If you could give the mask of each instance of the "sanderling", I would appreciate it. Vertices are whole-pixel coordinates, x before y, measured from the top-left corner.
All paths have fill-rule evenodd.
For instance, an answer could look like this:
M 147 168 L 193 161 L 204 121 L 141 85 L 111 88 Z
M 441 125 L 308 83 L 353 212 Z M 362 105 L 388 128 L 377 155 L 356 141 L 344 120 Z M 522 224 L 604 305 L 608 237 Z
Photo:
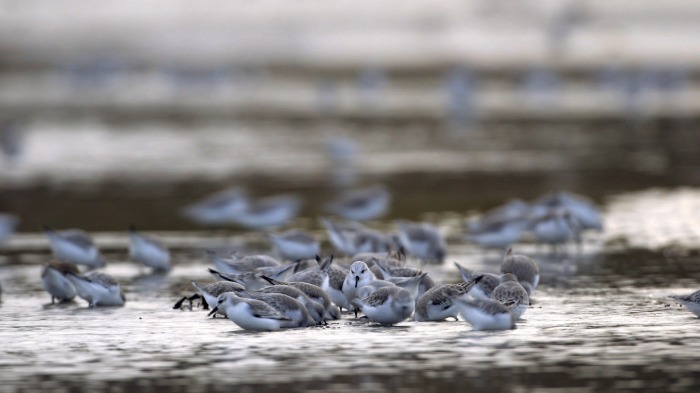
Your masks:
M 44 232 L 49 239 L 54 256 L 59 260 L 72 263 L 85 265 L 91 268 L 96 268 L 104 266 L 104 262 L 97 247 L 87 233 L 81 230 L 74 229 L 57 232 L 48 227 L 44 227 Z
M 119 285 L 113 277 L 105 273 L 93 271 L 89 272 L 82 276 L 71 272 L 66 272 L 66 277 L 72 282 L 79 297 L 87 301 L 90 307 L 101 306 L 121 306 L 125 304 L 126 299 Z
M 249 290 L 257 290 L 269 285 L 267 281 L 263 278 L 263 274 L 258 272 L 250 272 L 239 274 L 235 274 L 231 275 L 223 273 L 211 268 L 208 268 L 209 273 L 217 280 L 222 280 L 234 282 L 243 286 Z
M 171 267 L 170 260 L 170 253 L 166 246 L 158 239 L 153 237 L 140 234 L 136 231 L 134 227 L 130 227 L 129 231 L 130 239 L 130 245 L 129 249 L 131 258 L 158 272 L 164 272 L 169 271 Z
M 271 306 L 262 301 L 240 297 L 232 292 L 227 292 L 222 294 L 218 297 L 216 305 L 208 315 L 213 315 L 220 312 L 243 329 L 252 330 L 272 331 L 281 329 L 281 324 L 289 321 L 290 319 Z
M 357 298 L 364 298 L 371 295 L 373 293 L 378 289 L 391 286 L 392 288 L 397 286 L 393 283 L 388 281 L 382 280 L 373 280 L 366 285 L 359 289 L 357 293 Z
M 492 299 L 499 301 L 508 307 L 511 311 L 515 320 L 519 319 L 526 311 L 530 303 L 528 294 L 524 287 L 519 282 L 517 276 L 511 273 L 506 273 L 501 278 L 501 284 L 494 289 L 492 293 Z
M 323 306 L 319 303 L 310 299 L 309 297 L 300 290 L 290 285 L 270 285 L 260 289 L 259 292 L 266 293 L 276 293 L 286 295 L 295 299 L 304 305 L 307 309 L 308 313 L 318 325 L 325 322 L 324 318 L 325 310 Z
M 383 253 L 362 253 L 354 255 L 351 259 L 353 261 L 361 261 L 366 263 L 370 268 L 377 278 L 383 278 L 382 272 L 377 265 L 378 261 L 382 263 L 386 266 L 391 268 L 400 267 L 404 267 L 406 263 L 406 258 L 402 248 L 401 248 L 399 252 L 395 252 L 391 250 L 385 254 Z
M 350 267 L 349 271 L 343 283 L 342 291 L 350 304 L 356 297 L 357 299 L 359 289 L 376 279 L 376 278 L 369 268 L 364 262 L 356 261 Z
M 214 225 L 227 224 L 232 222 L 233 218 L 237 217 L 248 205 L 248 200 L 244 191 L 238 188 L 234 188 L 221 191 L 206 197 L 202 200 L 184 208 L 181 213 L 192 220 L 204 225 Z
M 51 302 L 53 305 L 57 299 L 60 302 L 65 302 L 73 300 L 76 294 L 75 288 L 71 281 L 65 276 L 69 272 L 76 274 L 80 273 L 75 264 L 65 262 L 53 261 L 45 265 L 41 274 L 43 287 L 51 296 Z
M 398 235 L 398 239 L 401 244 L 409 255 L 412 255 L 420 259 L 440 263 L 444 260 L 446 253 L 446 244 L 444 239 L 436 227 L 426 223 L 411 223 L 398 221 L 397 224 L 399 230 Z
M 537 215 L 543 211 L 559 208 L 564 208 L 570 212 L 581 229 L 603 230 L 603 224 L 601 214 L 599 210 L 593 203 L 582 196 L 572 194 L 561 191 L 543 195 L 533 203 L 533 209 Z
M 292 260 L 307 259 L 312 258 L 320 252 L 320 247 L 318 242 L 309 234 L 296 230 L 278 234 L 270 233 L 268 234 L 269 238 L 282 256 L 284 258 Z
M 478 233 L 483 232 L 487 229 L 499 224 L 516 220 L 518 220 L 528 215 L 530 210 L 530 205 L 522 200 L 515 199 L 502 206 L 497 207 L 482 214 L 478 218 L 469 220 L 466 224 L 468 232 Z
M 540 279 L 539 268 L 536 262 L 530 258 L 524 255 L 513 254 L 512 249 L 508 249 L 500 268 L 502 274 L 510 273 L 514 274 L 530 296 L 532 296 L 532 294 L 537 287 Z
M 317 266 L 297 272 L 286 279 L 290 282 L 305 282 L 322 288 L 329 279 L 328 272 L 333 260 L 333 255 L 322 260 L 317 255 L 315 258 Z
M 343 283 L 350 270 L 335 265 L 331 265 L 327 272 L 328 276 L 328 280 L 323 282 L 322 288 L 329 296 L 334 304 L 338 307 L 348 310 L 350 309 L 350 304 L 342 290 Z
M 458 310 L 454 300 L 461 298 L 465 298 L 472 287 L 480 281 L 481 275 L 472 280 L 456 284 L 445 284 L 434 287 L 424 293 L 421 297 L 417 299 L 414 319 L 417 321 L 440 321 L 450 317 L 457 318 Z
M 700 290 L 687 295 L 673 295 L 669 297 L 679 302 L 685 306 L 691 312 L 700 318 Z
M 263 301 L 274 308 L 290 320 L 281 322 L 280 327 L 285 328 L 293 328 L 313 326 L 317 323 L 314 320 L 309 314 L 305 306 L 297 300 L 285 294 L 276 293 L 254 292 L 243 291 L 236 293 L 239 296 Z
M 278 195 L 257 200 L 249 203 L 245 209 L 237 213 L 230 221 L 249 229 L 261 229 L 278 227 L 285 224 L 293 219 L 298 213 L 301 207 L 301 200 L 297 197 L 293 195 Z
M 482 247 L 487 248 L 504 249 L 520 240 L 529 223 L 525 218 L 497 223 L 481 227 L 479 231 L 471 231 L 465 235 L 465 239 Z
M 346 193 L 337 200 L 327 205 L 327 210 L 332 213 L 348 220 L 357 221 L 364 221 L 378 218 L 385 214 L 388 209 L 391 197 L 389 192 L 383 186 L 375 186 L 370 188 L 360 189 Z
M 401 266 L 393 267 L 387 266 L 384 262 L 376 261 L 375 265 L 381 273 L 384 280 L 389 280 L 402 277 L 415 277 L 424 273 L 421 270 L 410 267 L 399 267 Z M 429 275 L 427 275 L 420 281 L 417 298 L 421 297 L 424 293 L 435 286 L 435 283 Z
M 390 248 L 392 243 L 388 237 L 380 231 L 372 230 L 357 222 L 334 222 L 322 217 L 321 221 L 327 231 L 330 240 L 334 247 L 343 254 L 352 255 L 363 253 L 374 253 L 387 252 Z
M 421 291 L 421 289 L 425 287 L 422 286 L 424 280 L 429 279 L 427 271 L 416 276 L 410 277 L 395 277 L 389 278 L 381 281 L 386 281 L 391 283 L 399 287 L 409 290 L 409 291 L 414 299 L 417 299 L 419 295 L 422 295 L 427 289 Z
M 19 219 L 17 216 L 10 214 L 6 214 L 0 213 L 0 247 L 11 237 L 14 232 L 16 227 L 19 223 Z
M 274 258 L 264 254 L 258 255 L 251 255 L 240 257 L 234 254 L 229 258 L 223 257 L 212 251 L 207 251 L 207 255 L 219 271 L 226 274 L 240 274 L 250 272 L 263 267 L 277 267 L 282 264 Z
M 364 315 L 368 317 L 370 321 L 385 325 L 392 325 L 400 322 L 408 318 L 413 313 L 415 306 L 415 301 L 408 290 L 394 286 L 386 286 L 376 290 L 370 295 L 361 299 L 357 298 L 352 301 L 353 305 L 359 308 Z
M 574 241 L 579 245 L 581 240 L 578 224 L 569 211 L 563 208 L 555 208 L 555 209 L 533 219 L 529 224 L 529 228 L 539 243 L 549 244 L 553 247 L 565 244 L 570 241 Z
M 464 281 L 469 281 L 478 276 L 482 276 L 481 280 L 471 289 L 470 294 L 472 297 L 486 299 L 490 299 L 493 291 L 501 282 L 500 277 L 494 274 L 488 273 L 480 273 L 474 272 L 468 269 L 456 262 L 453 262 L 458 269 Z
M 459 315 L 470 324 L 471 324 L 474 330 L 505 330 L 515 328 L 515 319 L 508 307 L 496 300 L 490 299 L 458 299 L 457 303 L 459 310 Z
M 284 282 L 272 279 L 263 275 L 262 278 L 267 280 L 271 285 L 288 285 L 300 290 L 312 300 L 322 305 L 325 311 L 324 318 L 327 319 L 340 319 L 341 314 L 338 308 L 334 306 L 329 296 L 321 287 L 304 282 Z
M 207 284 L 201 284 L 193 280 L 192 285 L 201 293 L 198 295 L 196 294 L 189 297 L 185 296 L 173 306 L 174 309 L 180 309 L 184 301 L 189 300 L 191 309 L 191 301 L 200 298 L 205 301 L 201 304 L 205 310 L 211 307 L 215 306 L 219 295 L 226 292 L 236 292 L 245 290 L 245 287 L 238 283 L 230 281 L 219 281 Z
M 276 267 L 262 267 L 255 269 L 255 272 L 259 273 L 277 280 L 284 280 L 291 276 L 298 267 L 299 263 L 290 263 L 292 264 L 283 265 Z

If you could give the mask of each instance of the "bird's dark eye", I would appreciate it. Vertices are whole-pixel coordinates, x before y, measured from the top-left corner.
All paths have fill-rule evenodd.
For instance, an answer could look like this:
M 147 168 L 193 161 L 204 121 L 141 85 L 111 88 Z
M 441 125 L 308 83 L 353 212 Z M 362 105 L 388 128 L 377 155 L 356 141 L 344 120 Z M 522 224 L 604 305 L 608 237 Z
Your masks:
M 219 299 L 218 301 L 218 305 L 219 304 L 223 303 L 224 299 Z
M 360 272 L 362 273 L 365 273 L 366 269 L 364 269 Z

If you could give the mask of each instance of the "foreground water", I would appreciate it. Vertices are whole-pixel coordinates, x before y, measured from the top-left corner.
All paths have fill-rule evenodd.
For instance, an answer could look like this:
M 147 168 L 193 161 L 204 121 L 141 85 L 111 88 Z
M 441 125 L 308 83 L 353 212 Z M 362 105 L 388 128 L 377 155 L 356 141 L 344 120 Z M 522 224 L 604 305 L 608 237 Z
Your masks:
M 207 280 L 204 261 L 195 250 L 177 252 L 175 269 L 168 276 L 150 275 L 116 254 L 108 257 L 113 261 L 106 270 L 121 282 L 129 298 L 126 307 L 89 309 L 84 301 L 53 305 L 40 285 L 40 266 L 24 264 L 3 266 L 4 301 L 0 307 L 0 334 L 2 338 L 1 391 L 92 391 L 109 387 L 111 391 L 140 392 L 164 387 L 171 391 L 307 391 L 317 389 L 340 391 L 443 391 L 447 389 L 505 391 L 532 390 L 597 392 L 605 389 L 687 391 L 697 386 L 697 362 L 700 351 L 699 320 L 664 296 L 696 289 L 700 276 L 700 259 L 696 254 L 684 255 L 608 247 L 600 248 L 595 240 L 589 241 L 582 254 L 552 256 L 528 246 L 520 250 L 536 256 L 543 271 L 542 285 L 534 297 L 534 304 L 514 331 L 476 332 L 465 322 L 420 323 L 405 322 L 393 327 L 377 327 L 348 316 L 327 326 L 264 333 L 244 331 L 226 319 L 208 319 L 201 309 L 174 311 L 171 306 L 181 296 L 191 292 L 190 279 Z M 480 270 L 497 272 L 499 255 L 485 253 L 465 244 L 450 247 L 450 259 Z M 448 265 L 427 268 L 438 281 L 458 281 L 456 270 Z

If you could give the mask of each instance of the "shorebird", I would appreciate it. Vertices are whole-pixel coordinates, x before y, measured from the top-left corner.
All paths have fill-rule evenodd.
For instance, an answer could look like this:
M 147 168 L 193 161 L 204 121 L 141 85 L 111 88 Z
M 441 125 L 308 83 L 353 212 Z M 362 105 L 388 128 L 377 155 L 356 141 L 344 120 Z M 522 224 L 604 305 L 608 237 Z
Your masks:
M 121 306 L 125 304 L 126 299 L 119 285 L 113 277 L 105 273 L 93 271 L 89 272 L 84 275 L 79 275 L 69 271 L 66 276 L 73 284 L 78 295 L 89 303 L 89 307 L 104 306 Z
M 463 280 L 466 282 L 471 280 L 478 276 L 482 277 L 480 281 L 470 290 L 470 295 L 476 298 L 486 299 L 490 299 L 493 291 L 496 287 L 500 285 L 501 281 L 499 276 L 491 273 L 480 273 L 474 272 L 468 269 L 456 262 L 454 262 L 460 273 Z
M 262 254 L 260 255 L 251 255 L 240 257 L 234 254 L 227 258 L 219 255 L 215 252 L 211 251 L 207 251 L 207 255 L 219 271 L 225 274 L 242 274 L 255 271 L 260 268 L 265 268 L 270 267 L 275 268 L 280 267 L 281 263 L 274 258 L 270 256 Z
M 55 231 L 48 227 L 44 227 L 44 232 L 49 239 L 54 256 L 59 260 L 76 264 L 86 265 L 91 268 L 96 268 L 104 266 L 104 262 L 97 247 L 87 233 L 81 230 L 76 229 L 61 231 Z
M 433 287 L 417 299 L 414 319 L 417 321 L 438 321 L 443 320 L 449 317 L 457 318 L 458 310 L 455 301 L 461 298 L 465 299 L 472 287 L 480 281 L 481 277 L 479 276 L 470 281 L 457 284 L 445 284 Z
M 446 255 L 447 247 L 444 239 L 436 227 L 426 223 L 411 223 L 400 221 L 397 224 L 399 230 L 398 235 L 398 240 L 407 253 L 423 260 L 442 263 Z
M 342 290 L 347 300 L 352 304 L 352 301 L 357 298 L 359 290 L 370 282 L 376 279 L 376 278 L 369 268 L 364 262 L 356 261 L 351 265 L 350 270 L 343 283 Z M 355 312 L 355 317 L 357 317 L 357 308 Z
M 296 217 L 301 207 L 301 200 L 297 197 L 293 195 L 278 195 L 249 202 L 245 209 L 239 212 L 231 218 L 231 221 L 243 227 L 250 229 L 265 229 L 278 227 L 287 223 Z
M 700 318 L 700 290 L 697 291 L 692 293 L 688 295 L 673 295 L 669 297 L 677 301 L 685 306 L 691 312 Z
M 458 299 L 457 302 L 459 310 L 459 314 L 476 330 L 505 330 L 515 328 L 515 320 L 510 310 L 504 305 L 497 300 L 489 299 Z
M 509 308 L 511 311 L 515 320 L 519 319 L 526 311 L 530 303 L 528 294 L 524 287 L 518 282 L 518 278 L 513 273 L 506 273 L 501 278 L 501 283 L 492 291 L 492 299 L 499 301 Z
M 375 186 L 368 188 L 355 190 L 342 195 L 339 199 L 327 205 L 328 211 L 345 219 L 355 221 L 363 221 L 375 219 L 384 215 L 388 210 L 391 197 L 390 193 L 383 186 Z
M 191 205 L 187 206 L 182 210 L 182 214 L 186 217 L 202 225 L 219 225 L 232 223 L 234 218 L 247 208 L 249 202 L 244 190 L 237 188 L 233 188 L 217 192 Z
M 139 262 L 148 267 L 151 267 L 154 271 L 161 272 L 166 272 L 171 269 L 170 258 L 170 252 L 160 239 L 150 236 L 143 235 L 136 232 L 135 227 L 129 228 L 130 242 L 130 256 L 134 261 Z
M 309 234 L 296 230 L 278 234 L 270 233 L 267 235 L 284 259 L 285 258 L 291 260 L 309 259 L 320 253 L 320 247 L 318 242 Z
M 67 302 L 73 300 L 76 295 L 76 291 L 72 282 L 65 276 L 69 273 L 78 274 L 80 273 L 75 264 L 65 262 L 53 261 L 45 265 L 41 273 L 43 287 L 51 296 L 51 302 L 53 305 L 57 299 L 60 302 Z
M 226 292 L 218 296 L 216 305 L 208 315 L 213 315 L 220 312 L 240 327 L 246 330 L 270 331 L 279 330 L 283 323 L 290 321 L 290 318 L 284 315 L 274 308 L 263 301 L 240 297 L 232 292 Z
M 19 223 L 19 218 L 13 214 L 0 213 L 0 247 L 11 237 Z
M 513 273 L 518 279 L 518 280 L 527 292 L 530 297 L 537 287 L 540 279 L 539 268 L 536 262 L 530 258 L 524 255 L 513 254 L 512 249 L 508 249 L 500 268 L 501 274 Z
M 385 325 L 392 325 L 400 322 L 408 318 L 413 313 L 415 306 L 415 301 L 408 290 L 394 286 L 387 286 L 378 289 L 367 297 L 354 299 L 352 303 L 361 310 L 364 315 L 368 317 L 370 321 Z
M 362 253 L 376 253 L 387 252 L 391 248 L 392 243 L 388 236 L 379 231 L 370 229 L 359 223 L 355 222 L 334 222 L 325 218 L 321 218 L 322 223 L 326 229 L 330 240 L 334 247 L 340 252 L 347 255 L 354 255 Z

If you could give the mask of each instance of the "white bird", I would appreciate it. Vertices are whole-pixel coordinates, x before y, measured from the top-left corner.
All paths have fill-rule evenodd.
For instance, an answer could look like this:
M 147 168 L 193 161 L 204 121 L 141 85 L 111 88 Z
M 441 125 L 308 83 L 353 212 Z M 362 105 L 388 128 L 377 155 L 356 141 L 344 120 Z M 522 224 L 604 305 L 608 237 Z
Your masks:
M 561 208 L 568 210 L 582 230 L 590 229 L 595 230 L 602 230 L 603 226 L 602 217 L 600 211 L 593 202 L 582 196 L 561 191 L 543 195 L 534 202 L 532 206 L 534 215 L 542 214 L 543 211 L 550 211 L 554 209 Z
M 442 263 L 446 255 L 447 246 L 445 240 L 436 227 L 426 223 L 411 223 L 398 221 L 397 226 L 399 230 L 398 235 L 398 240 L 408 254 L 424 260 Z
M 328 211 L 345 219 L 355 221 L 365 221 L 375 219 L 384 215 L 388 210 L 391 198 L 390 192 L 381 186 L 374 186 L 349 192 L 343 195 L 326 207 Z
M 370 282 L 376 279 L 376 277 L 365 263 L 360 261 L 355 261 L 350 267 L 349 271 L 343 283 L 342 291 L 349 303 L 358 297 L 359 290 Z
M 361 310 L 363 314 L 367 316 L 370 321 L 385 325 L 392 325 L 405 320 L 413 313 L 415 306 L 415 301 L 408 290 L 394 286 L 387 286 L 378 289 L 368 296 L 363 298 L 357 298 L 353 300 L 353 304 Z
M 288 285 L 300 290 L 302 292 L 312 300 L 320 304 L 324 307 L 324 319 L 340 319 L 341 315 L 339 309 L 334 306 L 329 296 L 321 287 L 305 282 L 288 282 L 278 281 L 262 275 L 262 278 L 268 281 L 272 285 Z
M 513 273 L 518 279 L 518 280 L 527 292 L 530 297 L 540 282 L 539 267 L 535 261 L 525 255 L 513 254 L 512 249 L 508 249 L 500 268 L 501 274 Z
M 234 292 L 227 292 L 222 294 L 218 297 L 216 305 L 208 315 L 212 315 L 220 311 L 229 319 L 242 328 L 246 330 L 267 331 L 272 331 L 279 330 L 283 323 L 290 321 L 290 319 L 265 302 L 258 300 L 239 297 Z
M 131 259 L 153 269 L 158 272 L 166 272 L 171 269 L 170 258 L 170 252 L 160 239 L 150 236 L 143 235 L 136 232 L 135 227 L 129 228 L 130 244 L 129 250 Z
M 0 247 L 11 237 L 19 223 L 19 218 L 13 214 L 0 213 Z
M 700 318 L 700 290 L 692 293 L 688 295 L 673 295 L 669 297 L 679 302 L 685 306 L 691 312 Z
M 203 225 L 215 225 L 230 224 L 248 205 L 248 199 L 244 191 L 238 188 L 233 188 L 217 192 L 193 204 L 186 207 L 182 210 L 182 214 L 186 217 Z
M 275 268 L 280 266 L 282 264 L 277 260 L 270 256 L 262 254 L 258 255 L 251 255 L 240 257 L 238 255 L 234 254 L 227 258 L 223 257 L 212 251 L 207 251 L 207 255 L 219 271 L 226 274 L 242 274 L 256 271 L 257 269 L 270 267 Z
M 382 232 L 370 229 L 359 223 L 355 222 L 334 222 L 325 218 L 321 218 L 322 223 L 326 229 L 330 240 L 334 247 L 343 254 L 350 255 L 354 255 L 364 253 L 383 253 L 389 251 L 393 244 L 390 238 Z
M 471 231 L 465 235 L 465 239 L 482 247 L 496 249 L 504 249 L 516 243 L 521 239 L 523 234 L 529 223 L 526 219 L 518 219 L 516 220 L 506 221 L 492 224 L 488 226 L 482 226 L 479 231 Z
M 97 247 L 87 233 L 81 230 L 76 229 L 61 231 L 55 231 L 48 227 L 44 227 L 44 232 L 51 242 L 51 247 L 54 255 L 58 260 L 87 266 L 91 268 L 96 268 L 104 266 L 104 262 Z
M 316 323 L 309 314 L 305 306 L 297 300 L 287 295 L 278 293 L 253 292 L 243 291 L 235 294 L 239 296 L 263 301 L 274 308 L 289 319 L 280 323 L 280 328 L 293 328 L 314 326 Z
M 455 303 L 457 299 L 466 299 L 469 292 L 474 285 L 478 283 L 481 277 L 479 276 L 472 280 L 456 284 L 445 284 L 433 287 L 417 299 L 414 320 L 419 321 L 440 321 L 450 317 L 457 318 L 458 313 L 458 309 Z
M 460 272 L 462 278 L 465 282 L 473 279 L 478 276 L 482 276 L 477 284 L 470 290 L 470 294 L 472 297 L 484 299 L 490 299 L 493 291 L 501 282 L 499 276 L 491 273 L 480 273 L 474 272 L 468 269 L 456 262 L 453 262 Z
M 401 278 L 409 278 L 419 276 L 423 274 L 421 270 L 405 266 L 388 266 L 385 262 L 387 261 L 381 261 L 377 260 L 374 265 L 380 273 L 384 280 L 390 281 Z M 426 274 L 420 282 L 418 288 L 416 299 L 420 298 L 424 293 L 434 287 L 435 287 L 435 283 L 430 276 Z
M 73 300 L 76 295 L 76 291 L 74 286 L 70 280 L 66 277 L 67 273 L 79 274 L 80 273 L 75 264 L 64 262 L 54 261 L 45 265 L 41 273 L 43 287 L 51 296 L 52 305 L 57 300 L 60 302 L 65 302 Z
M 576 220 L 568 210 L 563 208 L 556 208 L 544 214 L 533 218 L 529 224 L 529 228 L 539 243 L 549 244 L 553 247 L 565 244 L 570 241 L 574 241 L 579 244 L 581 241 L 579 225 Z
M 513 273 L 506 273 L 501 278 L 501 284 L 494 289 L 492 293 L 492 299 L 499 301 L 511 310 L 514 319 L 517 320 L 525 313 L 530 303 L 528 294 L 524 287 L 518 282 L 518 278 Z
M 474 329 L 479 331 L 484 330 L 505 330 L 515 328 L 515 320 L 510 310 L 504 305 L 497 300 L 489 299 L 458 299 L 457 302 L 459 310 L 459 315 L 470 324 Z
M 285 224 L 295 218 L 301 207 L 301 201 L 298 197 L 291 195 L 280 195 L 249 202 L 246 208 L 236 214 L 230 221 L 249 229 L 261 229 L 278 227 Z
M 469 221 L 466 224 L 468 232 L 479 233 L 492 226 L 520 219 L 527 216 L 530 212 L 530 205 L 522 200 L 516 199 L 510 201 L 504 205 L 495 208 L 484 213 L 477 218 Z
M 273 244 L 284 258 L 292 260 L 309 259 L 320 253 L 320 247 L 318 242 L 309 234 L 299 231 L 289 231 L 287 232 L 278 234 L 270 233 L 268 235 Z
M 79 297 L 87 301 L 90 307 L 101 306 L 121 306 L 125 304 L 126 299 L 119 285 L 113 277 L 105 273 L 93 271 L 81 276 L 72 272 L 68 272 L 66 276 L 73 284 Z
M 183 301 L 187 300 L 191 301 L 200 298 L 204 300 L 204 309 L 207 309 L 216 305 L 218 296 L 223 293 L 228 292 L 236 292 L 245 290 L 245 287 L 236 282 L 228 281 L 219 281 L 207 284 L 201 284 L 193 280 L 192 285 L 199 291 L 200 295 L 195 295 L 181 299 L 174 307 L 175 309 L 179 309 Z
M 300 302 L 306 309 L 310 317 L 314 320 L 316 324 L 323 324 L 325 321 L 325 308 L 319 303 L 310 299 L 309 297 L 300 290 L 290 285 L 270 285 L 257 291 L 263 293 L 274 293 L 286 295 Z

